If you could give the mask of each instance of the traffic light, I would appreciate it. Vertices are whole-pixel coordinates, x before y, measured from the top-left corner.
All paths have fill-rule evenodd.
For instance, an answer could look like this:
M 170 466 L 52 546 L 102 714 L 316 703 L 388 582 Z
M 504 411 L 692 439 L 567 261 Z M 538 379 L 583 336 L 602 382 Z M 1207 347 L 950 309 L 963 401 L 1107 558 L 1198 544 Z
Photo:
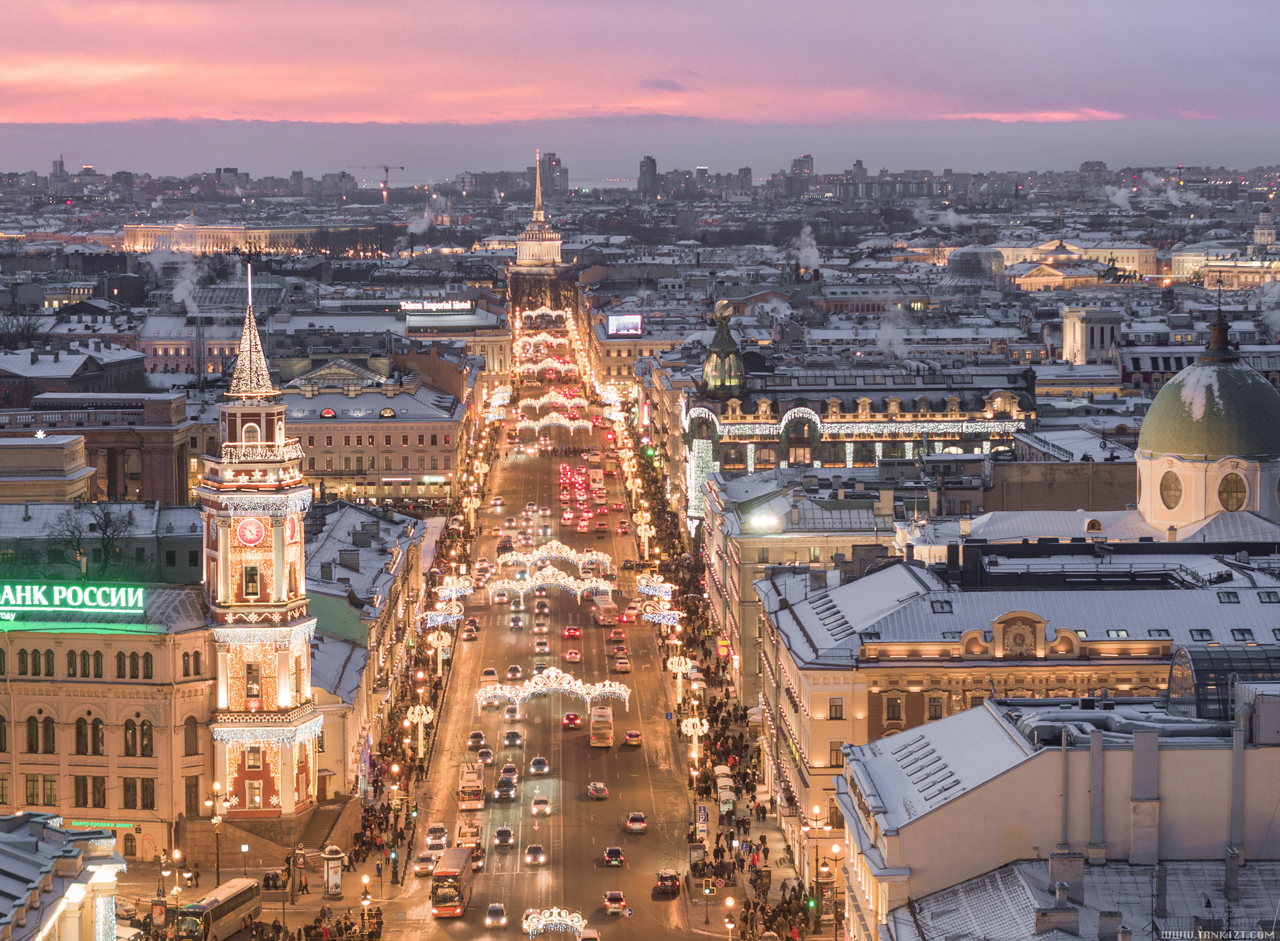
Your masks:
M 645 451 L 645 456 L 649 458 L 653 457 L 655 453 L 655 449 L 652 447 L 648 447 Z
M 730 656 L 730 649 L 728 641 L 722 638 L 721 638 L 716 641 L 717 647 L 717 656 L 724 658 Z
M 390 853 L 390 859 L 393 861 L 397 859 L 397 850 L 392 849 Z
M 709 896 L 715 895 L 716 890 L 712 880 L 708 878 L 703 880 L 703 894 Z
M 809 898 L 807 901 L 807 907 L 811 909 L 816 908 L 816 900 L 813 898 Z

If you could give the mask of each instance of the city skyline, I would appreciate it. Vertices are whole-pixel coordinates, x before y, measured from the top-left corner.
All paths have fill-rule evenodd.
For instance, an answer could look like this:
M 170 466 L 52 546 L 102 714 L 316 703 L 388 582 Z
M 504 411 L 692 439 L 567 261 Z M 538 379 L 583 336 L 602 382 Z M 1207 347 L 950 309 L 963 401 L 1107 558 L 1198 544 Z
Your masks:
M 390 161 L 423 179 L 524 160 L 535 145 L 571 154 L 582 179 L 632 176 L 639 154 L 655 153 L 662 165 L 780 167 L 795 152 L 814 152 L 821 172 L 834 172 L 860 156 L 869 167 L 937 165 L 964 169 L 1063 169 L 1093 158 L 1114 165 L 1198 164 L 1248 166 L 1266 162 L 1278 143 L 1275 106 L 1245 90 L 1266 82 L 1276 69 L 1262 52 L 1239 46 L 1240 15 L 1263 31 L 1275 10 L 1242 3 L 1215 17 L 1187 16 L 1189 4 L 1076 5 L 1077 30 L 1055 31 L 1049 50 L 1040 23 L 1005 3 L 971 4 L 960 10 L 926 2 L 908 11 L 869 5 L 818 3 L 787 27 L 768 3 L 675 5 L 659 0 L 632 5 L 624 19 L 614 8 L 551 0 L 536 19 L 498 0 L 466 6 L 365 4 L 355 16 L 334 4 L 247 9 L 239 4 L 10 4 L 0 77 L 0 164 L 10 169 L 40 166 L 54 153 L 65 153 L 69 162 L 170 174 L 192 166 L 191 156 L 231 151 L 217 160 L 285 174 L 303 153 L 328 167 Z

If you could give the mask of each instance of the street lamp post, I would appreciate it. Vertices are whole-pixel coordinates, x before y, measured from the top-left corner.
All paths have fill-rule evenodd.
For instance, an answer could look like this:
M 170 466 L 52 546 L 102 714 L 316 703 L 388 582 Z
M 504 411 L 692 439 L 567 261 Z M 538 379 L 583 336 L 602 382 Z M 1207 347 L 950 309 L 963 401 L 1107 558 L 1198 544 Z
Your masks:
M 213 781 L 212 792 L 205 800 L 205 807 L 213 809 L 213 815 L 211 819 L 215 835 L 215 887 L 220 886 L 220 829 L 223 818 L 222 813 L 224 802 L 221 791 L 221 782 Z
M 362 935 L 367 936 L 368 928 L 368 912 L 371 901 L 368 885 L 371 878 L 366 874 L 362 876 L 363 889 L 361 897 L 361 901 L 362 909 L 361 913 L 362 927 Z
M 240 848 L 242 855 L 242 867 L 243 875 L 247 878 L 247 853 L 249 848 L 248 844 L 244 844 L 242 843 Z

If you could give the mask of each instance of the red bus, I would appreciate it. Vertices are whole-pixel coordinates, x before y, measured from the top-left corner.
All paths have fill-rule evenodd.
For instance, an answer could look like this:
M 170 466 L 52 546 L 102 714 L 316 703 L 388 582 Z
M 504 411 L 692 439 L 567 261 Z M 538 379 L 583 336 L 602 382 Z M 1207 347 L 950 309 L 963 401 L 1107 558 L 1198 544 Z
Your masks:
M 437 917 L 458 917 L 464 914 L 471 897 L 474 872 L 472 868 L 471 851 L 470 847 L 456 847 L 445 851 L 440 857 L 431 877 L 431 913 Z

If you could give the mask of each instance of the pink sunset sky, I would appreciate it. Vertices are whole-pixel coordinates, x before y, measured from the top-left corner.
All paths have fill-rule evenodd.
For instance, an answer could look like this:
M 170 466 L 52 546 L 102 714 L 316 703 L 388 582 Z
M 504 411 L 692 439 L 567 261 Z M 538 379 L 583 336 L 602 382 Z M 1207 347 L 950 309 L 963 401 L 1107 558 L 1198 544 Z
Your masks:
M 1140 140 L 1143 122 L 1186 127 L 1187 141 L 1201 145 L 1215 120 L 1272 129 L 1278 110 L 1270 88 L 1278 61 L 1266 42 L 1280 13 L 1272 3 L 1086 2 L 879 2 L 816 0 L 799 4 L 745 0 L 424 0 L 112 2 L 108 0 L 0 0 L 0 124 L 38 126 L 169 119 L 233 121 L 491 125 L 653 117 L 692 119 L 728 127 L 859 126 L 885 128 L 934 122 L 943 141 L 949 124 L 1076 124 L 1101 143 L 1113 131 Z M 920 162 L 944 163 L 944 153 Z

